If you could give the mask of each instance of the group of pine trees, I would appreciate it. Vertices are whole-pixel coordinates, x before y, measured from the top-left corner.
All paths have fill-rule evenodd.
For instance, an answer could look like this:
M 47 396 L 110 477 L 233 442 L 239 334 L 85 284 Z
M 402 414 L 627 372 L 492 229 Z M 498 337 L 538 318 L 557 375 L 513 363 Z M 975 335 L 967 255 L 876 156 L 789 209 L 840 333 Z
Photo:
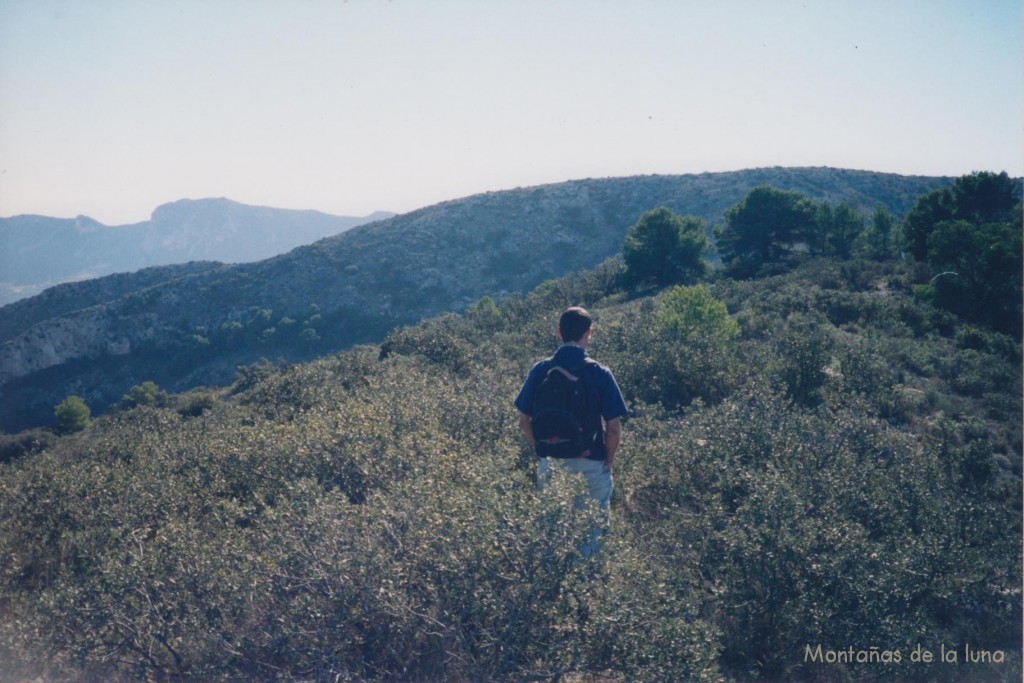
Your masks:
M 885 208 L 876 209 L 869 220 L 849 203 L 816 203 L 799 193 L 761 185 L 724 213 L 724 223 L 716 228 L 716 249 L 728 277 L 744 278 L 776 272 L 801 253 L 845 259 L 857 256 L 880 260 L 904 256 L 924 265 L 935 274 L 917 294 L 966 319 L 1020 338 L 1021 319 L 1021 288 L 1022 214 L 1020 193 L 1006 173 L 977 172 L 956 179 L 952 186 L 921 196 L 901 226 Z M 679 216 L 662 206 L 644 215 L 628 232 L 623 250 L 629 282 L 648 282 L 657 286 L 700 279 L 708 271 L 706 257 L 712 248 L 704 221 L 694 216 Z

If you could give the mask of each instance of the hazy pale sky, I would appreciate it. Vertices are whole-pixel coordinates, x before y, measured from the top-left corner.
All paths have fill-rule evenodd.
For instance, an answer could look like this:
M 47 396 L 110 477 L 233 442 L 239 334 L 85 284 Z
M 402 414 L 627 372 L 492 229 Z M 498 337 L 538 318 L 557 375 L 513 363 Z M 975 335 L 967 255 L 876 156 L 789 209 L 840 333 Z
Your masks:
M 734 170 L 763 166 L 828 166 L 910 174 L 958 176 L 978 169 L 1024 174 L 1022 0 L 546 0 L 349 0 L 0 0 L 0 216 L 30 213 L 67 217 L 84 214 L 111 225 L 146 220 L 157 205 L 182 198 L 226 197 L 245 203 L 359 216 L 379 209 L 401 212 L 469 194 L 580 178 Z

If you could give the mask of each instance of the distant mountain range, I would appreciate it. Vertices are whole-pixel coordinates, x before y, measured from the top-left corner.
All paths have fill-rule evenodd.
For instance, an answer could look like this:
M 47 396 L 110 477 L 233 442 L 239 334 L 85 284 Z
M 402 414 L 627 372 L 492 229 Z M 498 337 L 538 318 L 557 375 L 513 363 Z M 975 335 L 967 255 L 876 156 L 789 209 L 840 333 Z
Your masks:
M 113 227 L 104 225 L 86 216 L 68 219 L 31 215 L 0 218 L 0 306 L 36 294 L 48 287 L 65 282 L 83 280 L 121 272 L 132 272 L 148 267 L 174 264 L 198 260 L 238 263 L 262 260 L 365 223 L 390 217 L 392 213 L 380 212 L 364 217 L 335 216 L 315 211 L 302 211 L 250 206 L 221 198 L 177 201 L 157 207 L 149 221 Z
M 195 263 L 63 285 L 0 310 L 0 430 L 13 431 L 47 422 L 55 404 L 71 393 L 82 396 L 95 411 L 103 411 L 134 385 L 150 379 L 169 390 L 230 382 L 238 366 L 263 358 L 301 360 L 363 342 L 378 341 L 393 327 L 451 310 L 460 310 L 487 294 L 499 298 L 528 291 L 545 280 L 597 264 L 619 251 L 627 229 L 645 212 L 659 205 L 715 223 L 754 187 L 762 184 L 801 192 L 814 201 L 847 202 L 867 213 L 882 206 L 901 219 L 921 194 L 952 184 L 952 178 L 914 177 L 826 168 L 769 168 L 734 172 L 582 180 L 470 196 L 357 227 L 264 261 L 232 265 Z

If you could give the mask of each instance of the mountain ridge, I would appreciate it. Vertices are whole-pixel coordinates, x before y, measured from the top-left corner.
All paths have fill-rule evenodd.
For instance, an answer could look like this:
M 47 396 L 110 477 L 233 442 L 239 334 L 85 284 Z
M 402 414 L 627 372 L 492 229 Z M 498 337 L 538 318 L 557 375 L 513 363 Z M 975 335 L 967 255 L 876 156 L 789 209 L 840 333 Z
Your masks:
M 247 262 L 265 259 L 326 236 L 343 232 L 357 225 L 394 216 L 389 212 L 376 212 L 363 217 L 336 216 L 312 210 L 297 210 L 248 205 L 223 198 L 177 200 L 157 206 L 148 221 L 110 226 L 83 215 L 72 218 L 56 218 L 32 214 L 24 214 L 0 219 L 0 304 L 13 302 L 65 282 L 85 280 L 121 272 L 133 272 L 144 268 L 198 261 Z
M 901 218 L 922 193 L 953 183 L 951 178 L 912 177 L 824 168 L 769 168 L 725 173 L 579 180 L 479 194 L 442 203 L 352 229 L 263 261 L 219 267 L 198 267 L 160 281 L 152 273 L 145 287 L 133 289 L 129 283 L 112 291 L 110 300 L 91 299 L 91 307 L 47 316 L 45 301 L 25 304 L 16 317 L 0 307 L 0 409 L 2 429 L 22 428 L 37 421 L 68 393 L 78 393 L 96 407 L 117 399 L 129 386 L 149 378 L 172 390 L 230 381 L 237 366 L 263 356 L 299 360 L 382 338 L 390 329 L 450 310 L 462 310 L 485 294 L 500 298 L 528 291 L 542 281 L 597 264 L 619 251 L 627 228 L 646 211 L 659 205 L 713 222 L 758 184 L 802 192 L 815 201 L 845 201 L 867 212 L 880 205 Z

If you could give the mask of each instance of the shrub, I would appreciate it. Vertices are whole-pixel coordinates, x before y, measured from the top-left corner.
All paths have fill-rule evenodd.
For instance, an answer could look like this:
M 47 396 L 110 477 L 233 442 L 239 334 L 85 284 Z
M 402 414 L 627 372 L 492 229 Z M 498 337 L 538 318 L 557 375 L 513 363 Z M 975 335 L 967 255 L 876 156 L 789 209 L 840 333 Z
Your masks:
M 166 402 L 167 398 L 166 392 L 161 391 L 157 385 L 151 381 L 146 381 L 141 384 L 133 386 L 128 393 L 123 396 L 117 407 L 121 409 L 129 409 L 136 406 L 151 406 Z
M 62 433 L 70 433 L 85 430 L 90 424 L 90 416 L 91 412 L 88 406 L 80 396 L 69 396 L 54 409 L 57 430 Z
M 469 318 L 478 329 L 485 333 L 493 333 L 499 329 L 503 321 L 503 317 L 497 305 L 491 297 L 485 295 L 467 310 L 467 314 Z
M 199 390 L 182 396 L 177 403 L 177 412 L 184 417 L 198 417 L 214 409 L 218 402 L 217 396 L 210 392 Z
M 391 332 L 381 345 L 380 357 L 384 359 L 393 354 L 415 355 L 452 370 L 459 371 L 466 367 L 470 351 L 469 346 L 460 332 L 463 327 L 461 319 L 452 314 L 421 325 L 401 328 Z
M 791 315 L 775 342 L 779 359 L 777 369 L 778 375 L 784 384 L 790 398 L 797 403 L 806 406 L 814 406 L 822 401 L 821 391 L 828 377 L 826 369 L 830 363 L 833 344 L 833 337 L 829 327 L 811 318 L 799 315 Z
M 661 308 L 661 324 L 657 306 L 650 300 L 621 318 L 602 328 L 601 336 L 609 340 L 603 357 L 613 367 L 622 389 L 628 399 L 671 406 L 686 406 L 696 399 L 714 402 L 728 394 L 735 381 L 734 373 L 737 369 L 732 347 L 727 340 L 736 329 L 732 320 L 718 317 L 721 310 L 717 303 L 697 293 L 695 300 L 703 301 L 713 313 L 704 319 L 700 310 L 688 310 L 684 305 L 682 317 L 675 309 L 674 297 Z M 693 334 L 694 338 L 687 342 L 680 341 L 679 334 Z M 700 325 L 709 332 L 709 337 L 698 337 Z M 685 328 L 695 323 L 697 328 Z
M 655 320 L 659 328 L 672 339 L 682 344 L 704 343 L 716 345 L 738 336 L 739 331 L 738 325 L 730 319 L 725 304 L 714 299 L 706 288 L 702 286 L 688 287 L 676 286 L 663 293 L 660 297 Z
M 251 365 L 238 366 L 236 370 L 236 376 L 235 381 L 232 386 L 231 393 L 235 394 L 244 392 L 256 386 L 262 381 L 270 377 L 279 371 L 277 367 L 265 358 L 261 358 L 259 362 Z
M 941 452 L 849 410 L 814 412 L 789 409 L 785 400 L 761 386 L 751 386 L 747 391 L 664 425 L 632 452 L 629 510 L 651 553 L 674 557 L 677 564 L 698 567 L 714 598 L 724 669 L 742 679 L 822 678 L 827 672 L 802 661 L 802 645 L 820 643 L 825 647 L 884 645 L 904 650 L 904 665 L 885 668 L 853 665 L 845 667 L 849 678 L 957 679 L 962 672 L 907 663 L 907 634 L 932 634 L 936 643 L 984 642 L 1009 649 L 1019 630 L 1011 603 L 988 582 L 1005 574 L 1020 576 L 1004 562 L 1019 557 L 1020 543 L 991 500 L 964 495 L 963 482 L 976 475 L 971 464 L 949 470 Z M 966 566 L 978 581 L 962 582 Z M 1013 552 L 993 552 L 1007 542 Z M 965 454 L 960 462 L 976 463 Z
M 41 452 L 56 442 L 56 436 L 51 432 L 44 429 L 33 429 L 13 435 L 4 434 L 0 433 L 0 463 L 8 462 L 24 456 Z

